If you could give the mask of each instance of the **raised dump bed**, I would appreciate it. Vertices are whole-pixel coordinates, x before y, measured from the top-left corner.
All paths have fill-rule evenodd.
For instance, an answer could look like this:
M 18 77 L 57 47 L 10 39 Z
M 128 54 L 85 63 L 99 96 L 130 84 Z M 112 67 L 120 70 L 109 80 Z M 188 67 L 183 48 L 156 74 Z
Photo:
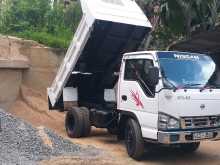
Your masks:
M 62 64 L 52 85 L 48 90 L 49 101 L 50 103 L 50 108 L 63 108 L 63 92 L 65 87 L 73 87 L 78 89 L 78 93 L 79 101 L 84 102 L 91 102 L 95 103 L 102 102 L 104 97 L 103 89 L 112 89 L 116 82 L 116 79 L 113 75 L 114 72 L 118 72 L 120 67 L 120 63 L 123 53 L 128 52 L 136 51 L 140 44 L 151 29 L 151 24 L 145 15 L 134 0 L 81 0 L 81 4 L 83 12 L 83 16 Z

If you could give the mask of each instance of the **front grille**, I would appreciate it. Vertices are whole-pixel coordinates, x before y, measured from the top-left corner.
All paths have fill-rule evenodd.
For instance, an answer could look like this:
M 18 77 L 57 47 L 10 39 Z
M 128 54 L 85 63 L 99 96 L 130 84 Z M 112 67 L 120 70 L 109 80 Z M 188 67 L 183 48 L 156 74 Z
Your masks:
M 207 116 L 205 117 L 182 117 L 181 120 L 181 125 L 183 129 L 188 129 L 205 128 L 210 128 L 219 126 L 219 124 L 220 116 Z

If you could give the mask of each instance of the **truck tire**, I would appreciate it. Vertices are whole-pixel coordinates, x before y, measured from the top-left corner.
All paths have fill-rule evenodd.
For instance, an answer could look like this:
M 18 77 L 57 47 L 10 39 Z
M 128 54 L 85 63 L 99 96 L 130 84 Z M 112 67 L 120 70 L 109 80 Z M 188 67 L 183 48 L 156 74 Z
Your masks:
M 127 122 L 125 130 L 125 141 L 127 152 L 129 156 L 136 160 L 140 160 L 142 157 L 144 153 L 144 139 L 143 141 L 141 130 L 139 124 L 133 119 L 128 119 Z
M 84 124 L 83 114 L 84 116 L 84 114 L 81 109 L 80 109 L 76 107 L 73 108 L 67 112 L 65 120 L 65 126 L 67 134 L 70 138 L 78 138 L 82 136 L 82 132 Z
M 180 144 L 180 149 L 182 152 L 191 153 L 195 152 L 199 147 L 200 146 L 200 142 L 195 142 L 197 143 L 190 143 Z
M 89 110 L 85 107 L 81 107 L 80 109 L 82 110 L 83 114 L 83 121 L 84 119 L 83 123 L 82 136 L 83 137 L 88 137 L 90 135 L 91 129 L 90 115 Z

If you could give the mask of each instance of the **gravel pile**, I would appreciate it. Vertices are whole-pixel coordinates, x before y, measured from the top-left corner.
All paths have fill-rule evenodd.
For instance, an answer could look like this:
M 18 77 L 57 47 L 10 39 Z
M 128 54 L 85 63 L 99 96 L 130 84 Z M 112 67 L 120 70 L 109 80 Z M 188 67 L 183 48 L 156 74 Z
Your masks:
M 51 146 L 46 144 L 42 138 L 39 134 L 39 130 L 33 127 L 29 124 L 20 119 L 18 119 L 5 112 L 0 111 L 0 120 L 1 124 L 0 139 L 0 165 L 8 164 L 7 165 L 13 164 L 24 165 L 36 164 L 42 160 L 47 160 L 55 156 L 71 156 L 71 155 L 75 156 L 79 155 L 94 156 L 98 156 L 100 153 L 100 151 L 94 148 L 83 149 L 78 145 L 74 144 L 68 140 L 62 138 L 49 129 L 43 128 L 43 131 L 48 138 L 51 143 Z

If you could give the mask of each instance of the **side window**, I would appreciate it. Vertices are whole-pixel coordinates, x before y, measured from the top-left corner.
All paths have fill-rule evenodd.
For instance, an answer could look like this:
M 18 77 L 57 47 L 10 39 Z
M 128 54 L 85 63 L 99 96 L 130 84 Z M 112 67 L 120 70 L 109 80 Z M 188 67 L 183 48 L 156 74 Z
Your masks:
M 133 81 L 137 81 L 140 77 L 145 81 L 147 77 L 146 77 L 149 71 L 149 68 L 153 67 L 153 61 L 148 59 L 134 59 L 130 60 L 126 60 L 125 71 L 124 79 L 126 80 Z
M 133 81 L 137 81 L 140 85 L 144 91 L 147 96 L 150 97 L 154 97 L 155 95 L 155 86 L 152 86 L 150 85 L 148 77 L 149 69 L 154 66 L 153 64 L 153 60 L 145 59 L 133 59 L 131 60 L 126 60 L 125 69 L 124 80 Z

